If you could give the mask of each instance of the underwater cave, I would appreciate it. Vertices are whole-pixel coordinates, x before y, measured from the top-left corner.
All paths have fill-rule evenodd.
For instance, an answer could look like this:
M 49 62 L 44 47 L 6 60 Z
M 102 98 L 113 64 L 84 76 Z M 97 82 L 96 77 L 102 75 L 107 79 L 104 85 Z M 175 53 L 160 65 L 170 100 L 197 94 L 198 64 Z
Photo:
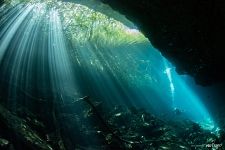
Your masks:
M 221 44 L 223 30 L 219 34 L 211 22 L 219 23 L 220 14 L 223 7 L 216 2 L 206 1 L 195 1 L 183 2 L 176 0 L 169 2 L 158 0 L 143 0 L 138 1 L 118 0 L 111 1 L 105 0 L 70 0 L 66 1 L 54 0 L 5 0 L 0 2 L 0 149 L 5 150 L 154 150 L 225 149 L 225 119 L 224 94 L 225 90 L 224 75 L 225 70 Z M 216 27 L 223 29 L 223 21 Z

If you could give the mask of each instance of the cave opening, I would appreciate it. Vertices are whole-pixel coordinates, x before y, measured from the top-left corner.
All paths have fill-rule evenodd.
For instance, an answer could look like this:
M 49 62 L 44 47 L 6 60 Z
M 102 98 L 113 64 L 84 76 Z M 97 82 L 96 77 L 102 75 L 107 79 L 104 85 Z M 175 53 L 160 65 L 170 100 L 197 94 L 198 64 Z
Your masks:
M 195 86 L 189 83 L 193 80 L 186 76 L 181 76 L 177 74 L 173 65 L 165 58 L 161 54 L 139 30 L 135 25 L 120 14 L 110 9 L 105 4 L 101 4 L 100 10 L 107 11 L 108 15 L 81 4 L 49 0 L 44 2 L 36 1 L 6 1 L 0 8 L 0 87 L 1 95 L 0 115 L 2 126 L 0 126 L 0 140 L 6 143 L 1 146 L 6 149 L 10 147 L 17 149 L 71 149 L 147 149 L 155 148 L 180 149 L 187 149 L 195 145 L 211 143 L 219 139 L 218 134 L 219 128 L 215 122 L 211 113 L 195 90 Z M 193 133 L 197 136 L 192 137 Z

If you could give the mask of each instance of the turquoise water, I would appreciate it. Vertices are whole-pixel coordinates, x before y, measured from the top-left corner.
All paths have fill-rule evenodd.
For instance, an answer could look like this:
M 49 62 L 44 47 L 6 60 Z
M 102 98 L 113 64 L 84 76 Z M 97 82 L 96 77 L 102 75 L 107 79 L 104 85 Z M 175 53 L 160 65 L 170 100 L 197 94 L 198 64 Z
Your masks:
M 57 106 L 70 104 L 84 96 L 89 96 L 94 99 L 103 103 L 105 108 L 112 107 L 116 105 L 120 105 L 127 108 L 134 107 L 143 108 L 151 112 L 160 117 L 174 120 L 179 119 L 190 119 L 201 124 L 205 127 L 210 128 L 214 128 L 214 121 L 202 100 L 194 90 L 184 81 L 185 77 L 178 75 L 175 71 L 174 67 L 148 41 L 136 42 L 135 40 L 126 42 L 108 44 L 98 40 L 80 41 L 73 42 L 64 35 L 66 31 L 63 25 L 61 12 L 53 8 L 46 8 L 47 6 L 43 4 L 30 4 L 26 5 L 19 5 L 12 7 L 7 7 L 3 5 L 1 8 L 0 39 L 0 61 L 1 65 L 0 69 L 1 83 L 1 96 L 7 99 L 3 102 L 6 103 L 11 110 L 16 110 L 18 105 L 24 105 L 29 108 L 34 110 L 38 113 L 43 112 L 48 108 L 43 107 L 34 103 L 29 99 L 34 99 L 38 101 L 46 101 Z M 136 29 L 126 29 L 133 35 L 140 32 Z M 83 106 L 77 103 L 72 109 L 82 110 Z M 74 36 L 80 36 L 75 32 L 71 31 Z M 176 114 L 177 109 L 180 114 Z

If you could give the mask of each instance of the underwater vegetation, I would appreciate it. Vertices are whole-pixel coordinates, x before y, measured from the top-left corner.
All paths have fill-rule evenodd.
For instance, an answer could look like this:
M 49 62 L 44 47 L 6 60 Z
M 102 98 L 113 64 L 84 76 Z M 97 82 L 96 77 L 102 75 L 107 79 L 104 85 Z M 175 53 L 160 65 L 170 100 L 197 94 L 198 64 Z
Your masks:
M 50 0 L 48 1 L 5 1 L 0 8 L 0 143 L 0 148 L 10 150 L 21 150 L 26 149 L 39 150 L 93 150 L 110 149 L 114 150 L 125 149 L 143 150 L 166 149 L 176 150 L 185 149 L 208 149 L 208 147 L 221 148 L 224 144 L 224 130 L 219 128 L 207 108 L 196 93 L 192 90 L 182 77 L 176 73 L 173 66 L 155 49 L 144 35 L 134 26 L 130 27 L 115 19 L 81 4 Z

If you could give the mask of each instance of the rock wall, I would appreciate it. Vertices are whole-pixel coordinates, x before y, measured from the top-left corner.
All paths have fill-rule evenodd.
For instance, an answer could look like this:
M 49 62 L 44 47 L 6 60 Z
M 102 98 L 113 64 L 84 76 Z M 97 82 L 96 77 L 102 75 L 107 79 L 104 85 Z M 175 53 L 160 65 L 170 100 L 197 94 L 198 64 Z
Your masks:
M 103 2 L 110 5 L 114 9 L 122 13 L 130 20 L 134 22 L 149 39 L 156 48 L 160 50 L 162 54 L 172 62 L 176 67 L 177 72 L 180 74 L 188 74 L 195 78 L 197 83 L 203 85 L 209 85 L 213 83 L 224 81 L 225 77 L 225 56 L 223 52 L 225 49 L 225 37 L 224 39 L 225 31 L 225 1 L 221 0 L 189 0 L 187 1 L 177 0 L 114 0 L 100 0 Z

